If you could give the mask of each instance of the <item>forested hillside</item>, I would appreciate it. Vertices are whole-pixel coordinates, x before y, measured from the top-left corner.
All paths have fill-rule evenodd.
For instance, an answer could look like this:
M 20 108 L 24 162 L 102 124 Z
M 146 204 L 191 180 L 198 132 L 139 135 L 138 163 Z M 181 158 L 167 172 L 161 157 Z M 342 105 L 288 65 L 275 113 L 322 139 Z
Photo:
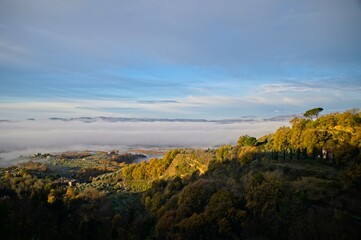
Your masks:
M 335 113 L 313 118 L 293 118 L 291 127 L 281 127 L 276 132 L 257 139 L 246 135 L 240 136 L 236 145 L 225 145 L 215 149 L 174 149 L 165 153 L 162 159 L 155 158 L 137 163 L 137 159 L 144 156 L 130 154 L 122 155 L 117 152 L 93 152 L 65 153 L 59 155 L 37 154 L 31 161 L 14 166 L 0 169 L 0 239 L 301 239 L 361 239 L 361 113 L 356 110 L 340 113 Z

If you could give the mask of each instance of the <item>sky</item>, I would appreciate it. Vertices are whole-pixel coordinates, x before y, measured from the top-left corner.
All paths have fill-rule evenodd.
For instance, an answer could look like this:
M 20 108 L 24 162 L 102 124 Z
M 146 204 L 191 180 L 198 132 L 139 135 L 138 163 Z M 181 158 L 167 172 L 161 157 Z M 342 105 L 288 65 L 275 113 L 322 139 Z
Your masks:
M 207 0 L 109 0 L 105 1 L 95 0 L 0 0 L 0 120 L 46 119 L 52 117 L 79 117 L 90 116 L 224 119 L 246 116 L 267 117 L 300 113 L 314 107 L 324 107 L 325 113 L 361 107 L 361 0 Z

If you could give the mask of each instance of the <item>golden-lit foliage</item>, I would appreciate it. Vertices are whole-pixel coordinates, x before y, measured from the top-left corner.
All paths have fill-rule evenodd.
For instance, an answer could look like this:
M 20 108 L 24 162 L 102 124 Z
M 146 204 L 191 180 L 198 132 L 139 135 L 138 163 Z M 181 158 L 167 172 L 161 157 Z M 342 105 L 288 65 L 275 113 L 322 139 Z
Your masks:
M 361 127 L 361 117 L 359 113 L 355 114 L 348 112 L 343 113 L 334 113 L 320 117 L 313 121 L 304 119 L 294 118 L 291 122 L 293 127 L 280 127 L 274 135 L 272 150 L 284 152 L 284 158 L 286 153 L 289 153 L 289 157 L 292 158 L 294 153 L 298 154 L 297 158 L 300 159 L 300 152 L 305 152 L 314 158 L 318 157 L 340 165 L 352 160 L 360 159 Z
M 246 164 L 252 162 L 254 160 L 258 150 L 257 149 L 256 147 L 246 146 L 243 147 L 242 146 L 239 152 L 238 157 L 238 158 L 242 164 Z

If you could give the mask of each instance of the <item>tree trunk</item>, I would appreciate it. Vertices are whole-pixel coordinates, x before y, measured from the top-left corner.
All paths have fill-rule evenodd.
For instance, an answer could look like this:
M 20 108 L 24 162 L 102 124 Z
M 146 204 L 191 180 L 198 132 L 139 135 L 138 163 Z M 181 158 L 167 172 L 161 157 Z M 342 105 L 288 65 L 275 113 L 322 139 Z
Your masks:
M 292 161 L 293 157 L 293 152 L 291 148 L 290 150 L 290 161 Z
M 300 156 L 301 152 L 299 148 L 296 150 L 297 160 L 298 162 L 300 160 Z
M 312 158 L 315 159 L 317 159 L 317 149 L 315 148 L 313 148 L 312 154 Z
M 303 150 L 303 157 L 304 161 L 306 159 L 308 159 L 307 149 L 305 147 Z

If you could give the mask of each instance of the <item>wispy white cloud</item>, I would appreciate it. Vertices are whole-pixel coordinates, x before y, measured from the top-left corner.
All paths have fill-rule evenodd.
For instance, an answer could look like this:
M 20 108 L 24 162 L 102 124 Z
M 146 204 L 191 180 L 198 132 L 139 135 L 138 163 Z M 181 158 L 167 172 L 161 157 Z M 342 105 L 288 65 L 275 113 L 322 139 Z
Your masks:
M 319 88 L 313 87 L 306 84 L 296 83 L 275 83 L 271 84 L 265 84 L 261 86 L 261 91 L 266 94 L 269 93 L 281 93 L 300 92 L 319 92 L 322 90 Z
M 287 114 L 301 113 L 311 107 L 317 106 L 321 106 L 327 109 L 339 109 L 339 111 L 354 107 L 361 107 L 356 104 L 361 102 L 361 95 L 358 93 L 360 88 L 356 80 L 341 81 L 320 79 L 318 80 L 293 82 L 287 81 L 276 83 L 258 84 L 254 84 L 251 90 L 247 93 L 223 95 L 190 95 L 182 97 L 146 99 L 145 100 L 129 99 L 114 100 L 98 99 L 76 100 L 72 99 L 53 101 L 12 101 L 0 102 L 0 119 L 17 119 L 59 117 L 110 116 L 133 117 L 153 117 L 176 118 L 186 118 L 191 116 L 191 118 L 232 118 L 244 115 L 271 116 L 277 110 Z
M 261 106 L 269 106 L 273 107 L 282 106 L 290 106 L 288 107 L 297 106 L 303 106 L 307 103 L 309 103 L 309 101 L 298 96 L 296 97 L 282 96 L 271 94 L 267 94 L 269 95 L 257 96 L 251 96 L 244 100 L 251 104 Z
M 29 52 L 29 50 L 24 47 L 11 42 L 6 42 L 5 40 L 1 39 L 0 40 L 0 50 L 2 54 L 1 55 L 7 52 L 18 53 L 16 54 L 23 53 Z
M 38 117 L 42 118 L 53 117 L 65 117 L 100 116 L 105 115 L 112 116 L 116 114 L 128 117 L 141 117 L 144 112 L 148 111 L 153 114 L 153 117 L 159 114 L 163 117 L 167 117 L 166 114 L 172 115 L 172 113 L 189 113 L 189 110 L 195 107 L 201 108 L 219 106 L 224 105 L 232 100 L 226 97 L 188 97 L 190 98 L 161 101 L 163 100 L 145 101 L 115 100 L 93 100 L 71 101 L 52 101 L 46 102 L 34 101 L 22 102 L 24 101 L 8 102 L 4 103 L 0 102 L 0 117 L 4 119 L 8 118 L 15 119 L 25 119 L 29 117 Z M 127 110 L 140 110 L 140 113 L 127 113 Z M 114 114 L 109 115 L 112 111 Z

